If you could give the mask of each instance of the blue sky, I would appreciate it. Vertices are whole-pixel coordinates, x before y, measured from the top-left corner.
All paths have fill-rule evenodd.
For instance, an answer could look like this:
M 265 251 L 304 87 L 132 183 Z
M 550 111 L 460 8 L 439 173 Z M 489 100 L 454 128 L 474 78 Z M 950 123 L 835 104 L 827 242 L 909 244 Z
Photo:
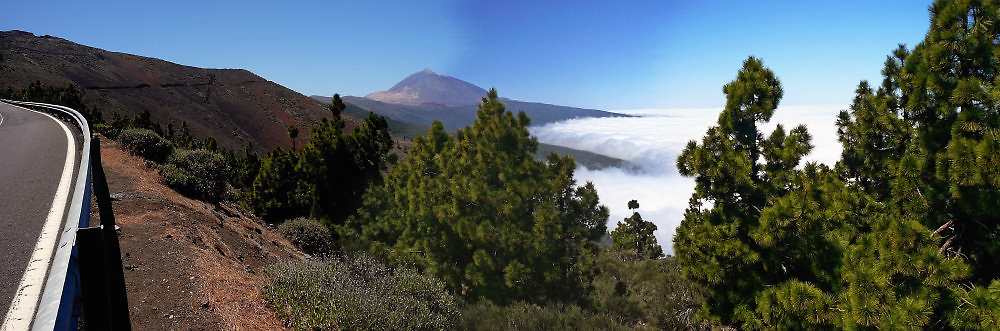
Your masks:
M 717 107 L 725 104 L 721 86 L 734 78 L 743 60 L 752 55 L 759 57 L 781 78 L 785 92 L 784 104 L 848 103 L 859 80 L 878 82 L 885 56 L 901 42 L 912 47 L 927 32 L 929 1 L 609 1 L 252 1 L 230 2 L 196 1 L 19 1 L 5 4 L 0 16 L 0 30 L 24 30 L 40 35 L 48 34 L 98 48 L 159 58 L 184 65 L 218 68 L 244 68 L 306 95 L 363 95 L 388 88 L 406 76 L 427 67 L 486 88 L 497 87 L 502 97 L 600 109 L 675 108 Z

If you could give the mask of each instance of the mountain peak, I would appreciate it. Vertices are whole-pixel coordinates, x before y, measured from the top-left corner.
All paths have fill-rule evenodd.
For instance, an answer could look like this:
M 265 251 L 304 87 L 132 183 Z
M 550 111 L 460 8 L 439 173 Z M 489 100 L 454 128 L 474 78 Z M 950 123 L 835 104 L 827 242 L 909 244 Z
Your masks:
M 371 93 L 364 98 L 387 103 L 407 105 L 435 104 L 449 106 L 473 105 L 481 101 L 481 98 L 487 94 L 486 90 L 472 84 L 450 76 L 434 72 L 430 68 L 426 68 L 421 71 L 410 75 L 388 90 Z

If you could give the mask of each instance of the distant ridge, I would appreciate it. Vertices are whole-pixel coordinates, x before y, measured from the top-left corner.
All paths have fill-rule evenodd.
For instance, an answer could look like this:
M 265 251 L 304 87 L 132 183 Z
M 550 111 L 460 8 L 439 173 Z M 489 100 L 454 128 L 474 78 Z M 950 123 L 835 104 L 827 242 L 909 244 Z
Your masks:
M 78 44 L 59 38 L 48 36 L 39 36 L 23 31 L 0 31 L 0 87 L 22 88 L 37 80 L 47 85 L 64 86 L 71 83 L 80 86 L 88 103 L 99 108 L 107 121 L 115 112 L 129 117 L 143 110 L 149 110 L 153 119 L 166 127 L 169 122 L 177 129 L 186 121 L 192 133 L 200 137 L 214 136 L 221 147 L 241 151 L 248 142 L 260 153 L 275 147 L 292 147 L 286 129 L 286 125 L 295 125 L 305 133 L 324 117 L 329 117 L 329 112 L 321 103 L 243 69 L 207 69 L 181 65 L 158 59 L 108 51 Z M 305 135 L 298 137 L 301 147 Z M 346 119 L 350 123 L 357 119 Z
M 437 73 L 428 68 L 408 76 L 387 91 L 374 92 L 364 97 L 347 96 L 342 99 L 346 102 L 398 121 L 429 125 L 435 121 L 441 121 L 450 132 L 472 124 L 476 117 L 477 105 L 487 93 L 485 89 L 451 76 Z M 533 102 L 526 102 L 503 98 L 503 91 L 500 91 L 501 99 L 506 105 L 508 110 L 515 112 L 524 111 L 532 120 L 531 125 L 538 125 L 575 118 L 592 117 L 628 117 L 626 115 L 592 109 L 569 107 Z M 329 104 L 331 98 L 313 95 L 313 98 Z
M 586 151 L 559 146 L 540 143 L 534 157 L 541 161 L 545 161 L 549 153 L 553 152 L 574 157 L 578 165 L 591 169 L 601 169 L 610 167 L 623 168 L 634 167 L 629 163 L 621 159 Z M 415 111 L 416 107 L 412 106 L 387 104 L 365 98 L 351 97 L 345 97 L 344 101 L 349 104 L 346 111 L 360 117 L 367 116 L 369 106 L 373 104 L 395 112 L 401 116 L 406 116 L 409 111 Z M 417 136 L 426 134 L 429 129 L 429 125 L 399 120 L 387 116 L 390 130 L 403 135 L 411 139 Z M 447 128 L 459 127 L 457 117 L 447 117 L 452 121 L 443 123 Z M 331 103 L 331 97 L 311 96 L 324 103 Z M 470 122 L 474 120 L 474 111 L 466 111 L 461 114 L 468 114 L 471 118 L 460 120 Z M 459 108 L 474 109 L 474 106 L 464 106 Z M 444 110 L 431 110 L 440 112 Z

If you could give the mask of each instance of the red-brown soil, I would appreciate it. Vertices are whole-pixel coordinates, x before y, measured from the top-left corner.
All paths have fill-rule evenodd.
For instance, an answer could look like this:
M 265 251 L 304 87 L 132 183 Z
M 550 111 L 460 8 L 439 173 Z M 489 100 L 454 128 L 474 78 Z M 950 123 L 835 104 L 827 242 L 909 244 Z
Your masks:
M 231 203 L 211 204 L 187 198 L 164 186 L 155 166 L 122 150 L 119 145 L 109 140 L 102 140 L 102 158 L 112 196 L 114 213 L 121 231 L 119 236 L 132 326 L 138 330 L 266 330 L 285 329 L 278 317 L 268 306 L 260 294 L 264 284 L 263 271 L 269 265 L 281 259 L 302 259 L 305 255 L 271 228 Z M 97 209 L 92 212 L 92 224 L 98 224 Z
M 37 80 L 46 85 L 63 86 L 73 83 L 82 88 L 86 102 L 102 110 L 105 120 L 110 121 L 114 112 L 129 117 L 148 109 L 153 120 L 160 122 L 164 129 L 171 122 L 177 130 L 186 121 L 195 136 L 199 138 L 215 137 L 222 148 L 242 151 L 247 143 L 252 143 L 259 154 L 276 147 L 292 147 L 285 128 L 289 125 L 296 125 L 302 133 L 295 144 L 302 146 L 307 132 L 322 118 L 331 116 L 325 105 L 317 101 L 242 69 L 207 69 L 181 65 L 158 59 L 108 51 L 78 44 L 56 37 L 38 36 L 22 31 L 0 31 L 0 87 L 22 88 Z M 357 118 L 348 118 L 345 122 L 357 122 Z

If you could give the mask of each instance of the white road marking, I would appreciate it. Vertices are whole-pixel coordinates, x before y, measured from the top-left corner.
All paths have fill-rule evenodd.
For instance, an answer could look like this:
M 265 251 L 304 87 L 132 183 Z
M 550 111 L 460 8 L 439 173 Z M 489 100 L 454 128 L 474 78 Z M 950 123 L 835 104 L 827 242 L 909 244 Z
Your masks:
M 13 300 L 0 329 L 5 330 L 28 330 L 33 320 L 41 294 L 46 275 L 55 247 L 70 191 L 75 160 L 75 140 L 70 131 L 64 123 L 47 114 L 42 113 L 50 118 L 61 126 L 66 134 L 67 142 L 66 160 L 59 184 L 46 220 L 25 272 L 18 286 Z

